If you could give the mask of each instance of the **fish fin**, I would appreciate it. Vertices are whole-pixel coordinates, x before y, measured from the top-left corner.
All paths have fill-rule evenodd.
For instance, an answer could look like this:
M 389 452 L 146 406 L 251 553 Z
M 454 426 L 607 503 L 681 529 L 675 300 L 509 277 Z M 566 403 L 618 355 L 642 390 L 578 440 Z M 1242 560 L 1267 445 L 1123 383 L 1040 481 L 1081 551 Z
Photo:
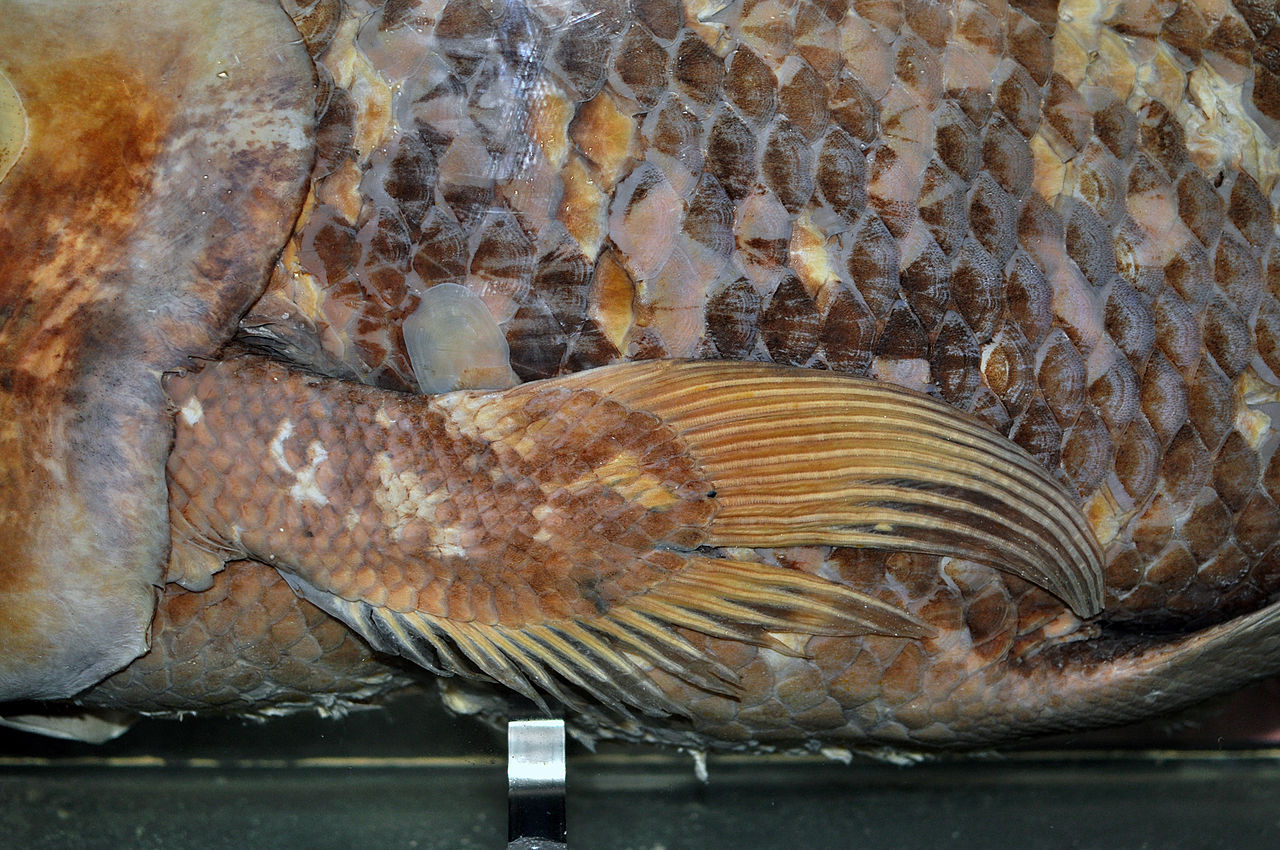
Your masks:
M 284 577 L 300 595 L 346 622 L 380 651 L 400 655 L 438 674 L 492 679 L 529 698 L 545 710 L 547 696 L 571 708 L 582 708 L 590 698 L 625 716 L 636 710 L 655 717 L 687 713 L 652 677 L 655 669 L 708 692 L 733 697 L 740 691 L 736 673 L 681 634 L 682 630 L 773 649 L 791 655 L 804 655 L 770 634 L 847 635 L 874 633 L 920 638 L 933 630 L 898 607 L 811 574 L 778 566 L 660 550 L 644 557 L 648 567 L 664 573 L 654 584 L 592 616 L 538 617 L 521 623 L 466 621 L 338 598 L 287 572 Z
M 99 744 L 113 740 L 128 731 L 138 717 L 127 712 L 102 709 L 71 709 L 64 713 L 0 715 L 0 727 L 6 727 L 59 739 Z M 56 711 L 57 706 L 48 706 L 49 711 Z
M 1051 591 L 1084 617 L 1101 611 L 1103 584 L 1101 548 L 1071 496 L 1022 449 L 973 418 L 929 397 L 888 384 L 820 371 L 741 362 L 646 361 L 612 366 L 559 379 L 561 385 L 591 389 L 630 408 L 653 413 L 675 432 L 713 489 L 717 510 L 702 543 L 715 546 L 770 547 L 813 545 L 864 547 L 961 557 L 1008 571 Z
M 1261 679 L 1272 677 L 1280 664 L 1280 601 L 1266 607 L 1188 634 L 1136 637 L 1131 632 L 1104 633 L 1093 640 L 1064 643 L 1021 659 L 1011 672 L 986 693 L 975 696 L 979 704 L 967 709 L 968 716 L 980 718 L 971 733 L 985 743 L 1032 734 L 1120 725 L 1183 709 L 1214 696 L 1228 693 Z M 1046 707 L 1044 694 L 1054 694 Z

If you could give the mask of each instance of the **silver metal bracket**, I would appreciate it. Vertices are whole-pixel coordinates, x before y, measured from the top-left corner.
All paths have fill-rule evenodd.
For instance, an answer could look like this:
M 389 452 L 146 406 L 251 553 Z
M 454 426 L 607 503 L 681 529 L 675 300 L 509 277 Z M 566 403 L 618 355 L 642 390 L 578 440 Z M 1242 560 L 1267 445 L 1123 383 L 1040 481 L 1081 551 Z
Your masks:
M 508 850 L 567 850 L 565 796 L 566 790 L 566 753 L 564 720 L 559 719 L 510 720 L 508 727 Z

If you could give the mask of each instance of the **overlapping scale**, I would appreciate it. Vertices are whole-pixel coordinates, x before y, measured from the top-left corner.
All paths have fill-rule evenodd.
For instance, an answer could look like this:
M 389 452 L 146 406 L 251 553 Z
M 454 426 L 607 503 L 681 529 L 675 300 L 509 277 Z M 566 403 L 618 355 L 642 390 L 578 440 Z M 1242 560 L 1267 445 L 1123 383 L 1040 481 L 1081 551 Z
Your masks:
M 1268 406 L 1280 385 L 1280 245 L 1276 222 L 1280 87 L 1274 6 L 1183 1 L 1100 8 L 1088 3 L 757 0 L 726 5 L 655 0 L 625 4 L 405 0 L 392 15 L 349 1 L 336 22 L 311 10 L 308 42 L 331 81 L 310 205 L 266 296 L 245 323 L 321 367 L 392 387 L 414 386 L 397 327 L 429 285 L 459 282 L 483 297 L 506 332 L 516 373 L 529 380 L 630 358 L 701 357 L 766 360 L 867 375 L 932 393 L 1014 439 L 1076 494 L 1107 554 L 1107 618 L 1168 627 L 1252 608 L 1279 588 L 1280 462 L 1272 459 Z M 847 573 L 879 569 L 884 593 L 943 622 L 952 616 L 993 660 L 1035 645 L 1061 612 L 1040 593 L 951 564 L 946 582 L 903 589 L 913 574 L 936 575 L 904 555 L 872 569 L 866 554 L 794 551 L 781 557 Z M 826 693 L 863 694 L 871 669 L 903 702 L 959 673 L 870 638 L 841 648 L 822 643 Z M 767 702 L 726 713 L 717 736 L 779 728 L 793 717 Z M 857 722 L 924 740 L 945 718 L 885 711 Z M 746 684 L 782 675 L 747 651 L 735 668 Z M 707 695 L 684 693 L 710 715 L 727 710 Z M 591 34 L 576 20 L 605 21 Z

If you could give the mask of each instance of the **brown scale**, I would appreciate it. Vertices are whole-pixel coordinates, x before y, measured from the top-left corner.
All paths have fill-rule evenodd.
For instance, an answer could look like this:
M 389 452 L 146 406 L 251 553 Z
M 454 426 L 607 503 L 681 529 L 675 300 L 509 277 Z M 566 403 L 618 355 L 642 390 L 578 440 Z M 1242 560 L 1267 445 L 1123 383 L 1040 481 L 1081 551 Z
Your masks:
M 349 629 L 292 592 L 273 569 L 253 561 L 238 561 L 214 578 L 213 587 L 198 596 L 172 584 L 166 589 L 153 624 L 152 651 L 95 688 L 88 702 L 97 705 L 129 704 L 142 711 L 159 713 L 209 711 L 251 714 L 266 708 L 277 712 L 292 706 L 312 706 L 317 693 L 333 695 L 321 703 L 334 712 L 354 703 L 374 701 L 411 684 L 412 678 L 387 666 Z
M 402 390 L 415 386 L 397 324 L 416 307 L 421 287 L 456 281 L 480 294 L 506 332 L 516 373 L 532 380 L 632 358 L 697 357 L 771 361 L 859 374 L 929 392 L 1011 437 L 1076 496 L 1106 550 L 1106 620 L 1175 628 L 1254 610 L 1280 587 L 1274 532 L 1280 527 L 1280 475 L 1255 404 L 1274 400 L 1280 345 L 1279 252 L 1271 195 L 1277 175 L 1254 163 L 1235 171 L 1178 116 L 1187 74 L 1206 55 L 1256 75 L 1252 101 L 1263 116 L 1279 117 L 1280 67 L 1264 45 L 1276 13 L 1243 6 L 1217 21 L 1193 3 L 1149 7 L 1098 29 L 1161 50 L 1175 103 L 1136 90 L 1129 57 L 1080 51 L 1077 31 L 1060 31 L 1052 4 L 744 2 L 705 23 L 676 3 L 582 4 L 595 28 L 576 25 L 569 10 L 452 1 L 442 7 L 404 3 L 371 18 L 364 3 L 346 3 L 340 20 L 312 9 L 303 35 L 331 80 L 310 202 L 266 294 L 242 326 L 312 368 Z M 806 658 L 767 659 L 757 647 L 684 631 L 685 638 L 736 673 L 743 690 L 733 699 L 656 670 L 664 695 L 693 713 L 686 731 L 646 730 L 666 740 L 785 741 L 809 734 L 923 746 L 995 738 L 979 694 L 1052 687 L 1010 674 L 1010 664 L 1067 633 L 1092 634 L 1042 589 L 976 565 L 926 556 L 809 547 L 750 556 L 838 574 L 933 626 L 930 639 L 812 637 Z M 415 78 L 381 62 L 408 43 L 427 59 Z M 505 46 L 532 33 L 539 61 L 521 64 Z M 520 94 L 505 113 L 485 93 L 498 79 Z

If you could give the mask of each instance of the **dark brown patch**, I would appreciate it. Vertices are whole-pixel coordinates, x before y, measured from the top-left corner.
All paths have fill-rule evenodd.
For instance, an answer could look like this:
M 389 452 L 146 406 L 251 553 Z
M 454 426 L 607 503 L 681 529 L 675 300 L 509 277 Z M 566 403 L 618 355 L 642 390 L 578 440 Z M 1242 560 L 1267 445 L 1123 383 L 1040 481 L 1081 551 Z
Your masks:
M 959 107 L 948 101 L 938 113 L 934 142 L 937 157 L 962 180 L 967 182 L 973 179 L 982 163 L 982 135 Z
M 733 219 L 733 203 L 716 178 L 709 173 L 704 172 L 699 179 L 697 186 L 689 201 L 682 232 L 720 257 L 728 257 L 734 248 Z
M 1154 488 L 1158 479 L 1161 455 L 1161 445 L 1152 428 L 1142 417 L 1136 417 L 1117 442 L 1114 464 L 1117 477 L 1134 504 L 1142 504 Z
M 593 97 L 600 89 L 604 81 L 606 64 L 612 44 L 612 34 L 602 30 L 598 21 L 590 17 L 570 24 L 567 32 L 560 37 L 554 54 L 555 58 L 565 73 L 572 89 L 581 100 Z
M 680 89 L 694 100 L 704 105 L 711 105 L 717 98 L 724 82 L 725 72 L 722 60 L 712 52 L 702 39 L 692 33 L 687 33 L 680 43 L 673 65 L 673 77 Z
M 1189 416 L 1193 425 L 1206 446 L 1215 451 L 1235 424 L 1235 400 L 1232 384 L 1212 360 L 1203 357 L 1194 379 L 1188 383 Z
M 1179 255 L 1174 257 L 1164 268 L 1164 279 L 1188 305 L 1201 306 L 1209 299 L 1213 285 L 1213 277 L 1208 254 L 1198 245 L 1191 243 Z
M 1228 208 L 1228 217 L 1244 237 L 1255 246 L 1265 246 L 1272 238 L 1274 229 L 1270 204 L 1253 178 L 1242 170 L 1236 174 Z
M 857 79 L 846 73 L 842 73 L 835 85 L 829 106 L 832 119 L 854 138 L 866 143 L 875 139 L 878 117 L 878 110 L 875 103 Z
M 669 41 L 674 38 L 683 24 L 683 12 L 679 0 L 634 0 L 634 7 L 637 18 L 658 38 Z
M 772 70 L 747 45 L 740 45 L 729 58 L 728 71 L 724 82 L 725 92 L 731 102 L 758 125 L 765 123 L 771 118 L 777 107 L 777 80 Z
M 1187 387 L 1180 374 L 1162 353 L 1157 352 L 1149 360 L 1141 382 L 1141 401 L 1143 413 L 1163 446 L 1167 445 L 1186 420 L 1188 413 Z
M 1239 511 L 1258 487 L 1260 470 L 1260 461 L 1256 452 L 1245 441 L 1238 431 L 1232 430 L 1228 435 L 1216 458 L 1213 476 L 1214 487 L 1224 502 L 1234 511 Z
M 1211 246 L 1221 231 L 1223 219 L 1223 201 L 1209 183 L 1200 173 L 1198 169 L 1187 169 L 1177 181 L 1177 193 L 1180 217 L 1205 246 Z
M 1156 335 L 1154 314 L 1149 307 L 1145 298 L 1122 280 L 1117 279 L 1107 300 L 1105 308 L 1105 326 L 1110 337 L 1125 354 L 1136 369 L 1142 369 L 1155 344 Z
M 919 359 L 928 362 L 929 352 L 928 336 L 914 313 L 905 302 L 899 301 L 892 306 L 874 345 L 874 356 L 891 360 Z
M 1275 545 L 1275 541 L 1280 534 L 1280 510 L 1272 499 L 1261 492 L 1254 492 L 1246 502 L 1237 517 L 1234 529 L 1236 541 L 1252 558 L 1259 558 Z
M 945 255 L 953 254 L 960 246 L 968 230 L 967 198 L 964 185 L 952 172 L 935 159 L 927 167 L 922 179 L 919 210 L 919 217 L 928 227 L 936 245 Z
M 764 149 L 761 167 L 761 179 L 775 194 L 786 210 L 794 215 L 812 198 L 814 188 L 813 167 L 813 153 L 804 136 L 786 120 L 778 120 L 769 136 Z
M 1146 579 L 1152 584 L 1169 594 L 1174 594 L 1187 587 L 1197 572 L 1197 563 L 1184 546 L 1174 545 L 1165 551 L 1148 569 Z
M 1138 144 L 1170 175 L 1179 173 L 1188 163 L 1184 129 L 1172 114 L 1162 105 L 1154 101 L 1149 101 L 1138 111 Z
M 642 27 L 633 25 L 628 30 L 618 50 L 614 63 L 618 77 L 633 94 L 642 106 L 650 108 L 656 106 L 666 88 L 667 53 Z
M 755 182 L 756 164 L 756 136 L 730 110 L 722 110 L 716 118 L 707 141 L 707 167 L 718 180 L 730 198 L 739 201 L 749 193 Z
M 949 280 L 949 265 L 941 249 L 930 243 L 912 263 L 902 270 L 899 276 L 900 287 L 913 311 L 918 315 L 926 328 L 933 329 L 944 315 L 950 295 Z
M 975 240 L 966 240 L 954 263 L 951 282 L 951 291 L 953 300 L 980 343 L 987 343 L 994 334 L 1000 320 L 1004 297 L 1004 282 L 1002 270 L 992 257 Z
M 1018 251 L 1006 269 L 1006 306 L 1010 317 L 1019 324 L 1024 334 L 1032 345 L 1039 345 L 1048 332 L 1053 320 L 1052 290 L 1043 273 L 1026 253 Z
M 1262 270 L 1255 250 L 1231 234 L 1223 234 L 1214 253 L 1213 276 L 1237 312 L 1243 317 L 1251 316 L 1257 306 L 1262 290 Z M 1269 235 L 1264 238 L 1269 240 Z
M 829 95 L 825 83 L 807 63 L 803 63 L 778 93 L 778 108 L 809 142 L 816 141 L 826 129 L 829 120 L 828 105 Z
M 816 184 L 821 197 L 836 213 L 848 219 L 854 219 L 866 204 L 866 170 L 865 159 L 852 138 L 843 130 L 837 127 L 828 132 L 818 157 L 816 176 Z
M 872 348 L 876 324 L 873 316 L 859 297 L 843 287 L 836 290 L 827 307 L 820 331 L 821 352 L 828 366 L 834 370 L 850 374 L 865 375 L 872 362 Z
M 1176 504 L 1188 504 L 1209 480 L 1212 472 L 1211 456 L 1195 430 L 1190 426 L 1184 426 L 1175 436 L 1166 452 L 1162 466 L 1162 479 L 1163 487 L 1169 498 Z
M 479 51 L 483 49 L 471 45 L 482 45 L 496 33 L 494 22 L 485 5 L 475 0 L 449 0 L 440 14 L 434 33 L 441 46 L 441 53 L 451 61 L 461 77 L 469 77 L 475 72 L 481 60 Z
M 1162 39 L 1180 51 L 1195 64 L 1199 64 L 1201 60 L 1201 53 L 1208 31 L 1207 26 L 1199 10 L 1193 4 L 1178 4 L 1165 22 L 1161 32 Z
M 792 365 L 805 365 L 817 348 L 820 319 L 813 301 L 797 277 L 788 273 L 783 277 L 762 313 L 759 322 L 759 331 L 774 362 Z
M 465 277 L 468 261 L 468 250 L 464 234 L 451 215 L 436 207 L 430 210 L 423 222 L 412 260 L 412 268 L 425 283 L 451 282 L 458 283 Z
M 1044 119 L 1074 151 L 1078 151 L 1084 147 L 1092 130 L 1087 109 L 1075 88 L 1061 74 L 1053 74 L 1049 81 L 1044 107 Z
M 706 310 L 707 329 L 720 355 L 730 359 L 748 359 L 755 346 L 758 321 L 760 317 L 761 299 L 750 282 L 743 278 L 738 278 L 717 291 L 709 298 Z
M 975 180 L 969 196 L 968 218 L 970 230 L 977 241 L 997 265 L 1002 266 L 1016 247 L 1016 206 L 1007 193 L 999 187 L 988 173 L 984 172 Z
M 1140 409 L 1140 397 L 1136 371 L 1126 358 L 1114 359 L 1109 368 L 1089 385 L 1088 394 L 1090 400 L 1113 434 L 1121 433 Z
M 1099 93 L 1099 97 L 1106 98 L 1105 104 L 1097 109 L 1093 115 L 1094 133 L 1118 159 L 1127 160 L 1136 142 L 1138 129 L 1136 116 L 1120 100 L 1109 94 Z
M 1190 515 L 1182 525 L 1181 533 L 1192 554 L 1199 562 L 1203 562 L 1226 541 L 1231 533 L 1232 514 L 1219 498 L 1210 491 L 1205 491 L 1197 501 Z
M 1116 273 L 1116 261 L 1112 247 L 1110 229 L 1091 208 L 1081 203 L 1073 203 L 1066 221 L 1066 243 L 1068 254 L 1094 286 L 1104 286 Z
M 339 167 L 345 160 L 355 157 L 354 140 L 355 132 L 354 128 L 355 110 L 349 94 L 346 89 L 336 86 L 329 79 L 328 95 L 319 114 L 319 124 L 316 134 L 316 163 L 314 169 L 316 176 L 323 177 Z
M 1033 173 L 1033 167 L 1029 145 L 1003 116 L 996 116 L 987 126 L 982 143 L 982 160 L 986 170 L 1007 193 L 1020 198 L 1029 190 Z
M 995 96 L 995 105 L 1025 139 L 1029 139 L 1038 126 L 1041 115 L 1039 86 L 1024 67 L 1014 64 L 1004 81 L 998 81 Z
M 1087 405 L 1081 411 L 1075 422 L 1063 435 L 1061 462 L 1078 495 L 1084 497 L 1093 492 L 1110 470 L 1115 449 L 1106 424 Z
M 1218 297 L 1210 303 L 1203 319 L 1205 347 L 1229 378 L 1235 378 L 1248 366 L 1253 354 L 1252 334 L 1247 322 L 1231 305 L 1225 298 Z
M 898 253 L 897 244 L 881 220 L 876 215 L 866 215 L 853 235 L 852 245 L 846 266 L 850 278 L 861 294 L 867 305 L 877 317 L 885 315 L 897 296 L 898 272 Z
M 953 404 L 963 404 L 969 399 L 978 387 L 981 377 L 980 369 L 981 353 L 972 333 L 957 313 L 949 311 L 944 317 L 932 347 L 931 370 L 942 398 Z

